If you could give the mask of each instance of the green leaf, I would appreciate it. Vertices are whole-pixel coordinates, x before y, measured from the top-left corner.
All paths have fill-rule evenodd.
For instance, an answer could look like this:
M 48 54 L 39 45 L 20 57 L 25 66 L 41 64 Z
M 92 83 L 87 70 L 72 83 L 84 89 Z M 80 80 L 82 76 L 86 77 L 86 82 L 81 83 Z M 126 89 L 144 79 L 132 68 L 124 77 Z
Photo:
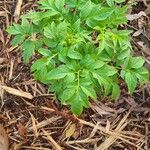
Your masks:
M 105 62 L 98 60 L 93 63 L 95 64 L 92 64 L 92 65 L 94 69 L 98 69 L 104 66 L 105 64 Z
M 99 39 L 100 41 L 100 46 L 98 48 L 98 54 L 99 54 L 105 49 L 106 45 L 106 43 L 105 38 Z M 98 39 L 100 36 L 97 37 L 97 38 Z
M 103 76 L 112 76 L 116 74 L 117 73 L 117 69 L 115 67 L 108 65 L 104 65 L 103 67 L 98 70 L 98 73 Z
M 20 25 L 16 24 L 12 25 L 14 26 L 9 26 L 6 31 L 10 34 L 13 35 L 22 34 L 22 29 Z
M 47 74 L 48 73 L 46 68 L 42 68 L 42 70 L 38 70 L 35 72 L 34 73 L 34 78 L 39 81 L 45 84 L 47 84 L 46 78 Z
M 70 48 L 69 48 L 67 56 L 73 59 L 78 59 L 76 60 L 81 59 L 82 59 L 82 55 L 76 50 L 75 51 L 74 47 Z
M 103 80 L 104 93 L 105 96 L 109 96 L 107 95 L 111 94 L 112 90 L 112 86 L 111 83 L 106 80 L 104 82 Z
M 76 98 L 72 100 L 71 105 L 71 110 L 74 114 L 78 116 L 83 112 L 83 108 L 82 104 L 79 100 L 77 96 Z
M 44 28 L 44 36 L 53 40 L 55 39 L 56 40 L 60 40 L 57 42 L 61 41 L 66 38 L 67 28 L 68 24 L 64 21 L 62 22 L 57 25 L 55 24 L 57 23 L 53 22 L 49 25 Z
M 55 92 L 56 95 L 61 101 L 60 97 L 61 99 L 61 95 L 62 93 L 64 88 L 63 85 L 63 81 L 61 80 L 62 81 L 58 80 L 54 80 L 48 83 L 52 83 L 51 84 L 49 87 L 49 91 L 54 92 Z M 61 94 L 60 95 L 60 93 L 61 93 Z
M 79 18 L 72 26 L 73 30 L 76 32 L 80 32 L 81 28 L 80 29 L 81 21 Z
M 97 97 L 95 91 L 92 86 L 91 84 L 91 86 L 87 87 L 89 86 L 81 86 L 81 88 L 85 94 L 95 100 L 96 100 Z
M 22 22 L 21 25 L 22 29 L 25 34 L 30 34 L 34 31 L 31 30 L 32 26 L 26 18 L 22 18 Z
M 135 72 L 130 73 L 132 72 L 126 72 L 125 75 L 125 81 L 128 87 L 129 92 L 131 95 L 134 91 L 137 85 L 137 78 L 134 73 Z
M 40 48 L 38 51 L 41 55 L 46 56 L 52 56 L 52 54 L 50 50 L 44 48 Z
M 114 5 L 114 0 L 106 0 L 107 3 L 110 7 Z
M 44 12 L 40 12 L 30 11 L 28 12 L 22 16 L 22 18 L 31 19 L 33 19 L 31 20 L 35 23 L 43 19 L 42 15 L 43 13 Z
M 49 38 L 44 38 L 43 40 L 45 45 L 50 48 L 56 48 L 57 44 L 58 46 L 59 41 L 56 39 L 51 37 Z
M 51 14 L 51 16 L 55 16 L 55 15 L 59 14 L 58 8 L 56 7 L 56 3 L 57 1 L 57 6 L 60 7 L 58 6 L 62 3 L 57 0 L 53 1 L 55 0 L 41 0 L 38 2 L 41 6 L 39 7 L 43 10 L 49 10 L 49 11 Z M 63 3 L 63 0 L 62 1 Z
M 65 2 L 65 0 L 56 0 L 55 3 L 56 7 L 60 10 L 64 8 Z
M 100 75 L 96 72 L 93 72 L 92 74 L 95 79 L 97 79 L 101 87 L 104 87 L 104 91 L 105 95 L 107 95 L 111 93 L 111 90 L 112 86 L 109 80 L 110 80 L 109 77 Z
M 75 81 L 76 77 L 75 73 L 71 73 L 67 74 L 67 75 L 64 80 L 64 81 L 67 85 L 67 83 L 73 83 L 71 82 Z
M 70 73 L 72 72 L 64 65 L 62 65 L 58 67 L 51 70 L 48 74 L 47 80 L 56 80 L 64 78 L 64 77 Z
M 87 26 L 89 26 L 91 28 L 95 28 L 97 25 L 98 27 L 99 21 L 94 19 L 95 18 L 88 18 L 86 21 Z
M 45 37 L 50 38 L 55 38 L 57 32 L 57 28 L 55 23 L 53 22 L 52 21 L 51 25 L 46 26 L 44 29 L 44 33 Z
M 130 54 L 130 49 L 126 49 L 128 50 L 121 51 L 118 55 L 117 58 L 118 60 L 122 60 L 129 56 Z
M 131 59 L 131 67 L 134 68 L 141 68 L 143 65 L 145 61 L 143 61 L 145 60 L 141 58 L 143 57 L 134 57 L 132 58 Z
M 89 15 L 92 10 L 93 6 L 91 0 L 88 0 L 85 5 L 81 8 L 80 14 L 81 18 L 85 18 Z
M 22 44 L 23 53 L 23 57 L 24 63 L 28 63 L 30 58 L 32 55 L 34 51 L 35 47 L 34 43 L 31 41 L 28 40 L 26 41 Z
M 100 21 L 107 19 L 110 15 L 111 17 L 111 15 L 114 11 L 114 9 L 107 7 L 103 7 L 100 11 L 99 15 L 100 13 L 100 15 L 94 18 L 95 20 Z
M 112 89 L 112 98 L 114 99 L 118 99 L 120 95 L 120 88 L 118 84 L 114 83 L 113 82 Z
M 41 69 L 46 68 L 50 70 L 54 67 L 53 66 L 51 62 L 51 58 L 43 57 L 35 61 L 31 67 L 31 71 L 33 72 L 37 70 L 43 70 Z
M 136 76 L 139 80 L 140 84 L 142 84 L 149 81 L 149 72 L 146 68 L 142 67 L 140 68 L 139 68 L 134 71 Z
M 11 43 L 13 46 L 17 46 L 19 44 L 23 44 L 21 43 L 25 40 L 25 36 L 23 35 L 17 34 L 19 35 L 16 35 L 13 39 Z
M 71 99 L 74 94 L 75 94 L 76 90 L 75 87 L 70 87 L 72 88 L 66 88 L 63 92 L 61 96 L 62 101 L 64 102 L 70 99 L 70 97 Z
M 88 97 L 83 93 L 81 88 L 77 88 L 77 90 L 73 97 L 70 97 L 72 98 L 68 101 L 67 101 L 71 106 L 71 110 L 74 114 L 79 115 L 82 113 L 83 109 L 83 107 L 89 107 Z
M 120 3 L 125 2 L 125 0 L 115 0 L 116 3 Z

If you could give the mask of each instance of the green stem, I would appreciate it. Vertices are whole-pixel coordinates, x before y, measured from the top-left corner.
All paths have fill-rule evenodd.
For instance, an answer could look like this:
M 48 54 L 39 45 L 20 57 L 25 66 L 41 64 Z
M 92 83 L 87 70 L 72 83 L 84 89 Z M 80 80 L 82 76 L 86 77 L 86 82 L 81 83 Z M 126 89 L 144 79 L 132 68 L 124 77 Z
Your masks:
M 78 82 L 77 89 L 79 88 L 80 82 L 80 69 L 77 73 L 77 78 Z

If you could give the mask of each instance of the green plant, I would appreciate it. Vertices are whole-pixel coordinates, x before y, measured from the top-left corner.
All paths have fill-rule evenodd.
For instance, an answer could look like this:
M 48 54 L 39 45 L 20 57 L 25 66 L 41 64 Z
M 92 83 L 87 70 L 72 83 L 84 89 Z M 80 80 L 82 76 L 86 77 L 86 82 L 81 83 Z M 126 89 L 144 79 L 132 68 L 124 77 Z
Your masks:
M 8 33 L 15 36 L 14 37 L 11 44 L 14 46 L 20 45 L 23 52 L 23 59 L 25 63 L 28 63 L 32 55 L 36 53 L 38 58 L 33 63 L 31 70 L 34 74 L 35 79 L 49 86 L 49 89 L 55 93 L 62 104 L 66 104 L 71 106 L 71 111 L 78 116 L 82 112 L 84 107 L 89 108 L 89 97 L 96 100 L 97 95 L 100 91 L 104 96 L 111 95 L 113 99 L 117 99 L 120 94 L 120 89 L 118 80 L 123 79 L 127 85 L 130 94 L 133 93 L 138 83 L 142 84 L 149 80 L 149 72 L 143 67 L 144 61 L 141 57 L 132 57 L 130 53 L 131 52 L 130 35 L 131 31 L 118 29 L 118 26 L 127 22 L 125 15 L 128 8 L 128 6 L 122 6 L 121 3 L 125 0 L 40 0 L 37 12 L 32 11 L 22 16 L 21 23 L 19 24 L 14 24 L 7 29 Z

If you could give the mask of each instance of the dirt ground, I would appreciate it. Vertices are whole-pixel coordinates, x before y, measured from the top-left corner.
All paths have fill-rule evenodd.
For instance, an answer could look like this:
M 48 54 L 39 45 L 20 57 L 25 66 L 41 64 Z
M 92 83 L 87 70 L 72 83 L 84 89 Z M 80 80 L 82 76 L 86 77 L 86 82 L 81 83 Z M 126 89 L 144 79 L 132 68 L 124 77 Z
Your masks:
M 53 93 L 48 93 L 48 90 L 46 86 L 35 81 L 30 71 L 30 64 L 28 65 L 23 64 L 19 47 L 12 47 L 10 43 L 12 38 L 6 33 L 5 29 L 14 22 L 18 21 L 20 15 L 28 11 L 37 7 L 36 0 L 18 0 L 18 4 L 15 0 L 0 0 L 0 110 L 0 124 L 5 128 L 6 140 L 8 134 L 9 144 L 9 150 L 90 150 L 150 150 L 150 84 L 148 84 L 138 88 L 132 96 L 128 95 L 125 88 L 118 101 L 112 102 L 109 97 L 105 98 L 99 97 L 98 101 L 92 102 L 91 109 L 86 109 L 82 115 L 78 118 L 71 114 L 68 108 L 60 105 L 59 101 L 57 101 Z M 132 39 L 133 55 L 142 55 L 146 62 L 145 65 L 150 71 L 150 1 L 142 0 L 129 0 L 128 3 L 136 3 L 128 12 L 127 17 L 129 21 L 127 25 L 122 27 L 133 30 Z M 3 135 L 0 134 L 0 142 L 2 142 Z M 6 141 L 3 142 L 8 145 Z M 8 150 L 6 149 L 0 149 L 1 150 Z M 2 131 L 0 127 L 0 132 Z

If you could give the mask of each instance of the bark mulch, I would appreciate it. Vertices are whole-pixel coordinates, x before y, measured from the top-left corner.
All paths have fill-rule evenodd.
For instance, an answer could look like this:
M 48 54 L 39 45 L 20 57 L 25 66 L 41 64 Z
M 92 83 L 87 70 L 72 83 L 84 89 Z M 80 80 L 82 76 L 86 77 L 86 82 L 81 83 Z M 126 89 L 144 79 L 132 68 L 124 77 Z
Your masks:
M 60 105 L 59 101 L 57 101 L 53 93 L 48 93 L 48 90 L 46 86 L 35 81 L 30 71 L 30 64 L 28 65 L 23 64 L 19 47 L 12 47 L 10 43 L 12 38 L 6 33 L 5 29 L 14 22 L 19 22 L 19 16 L 29 10 L 37 8 L 36 0 L 18 0 L 18 3 L 14 0 L 1 0 L 0 3 L 0 125 L 0 146 L 4 147 L 1 150 L 7 150 L 9 144 L 9 150 L 90 150 L 150 150 L 150 84 L 148 84 L 138 88 L 132 96 L 128 95 L 125 88 L 118 101 L 113 102 L 108 98 L 98 98 L 100 99 L 92 103 L 90 109 L 86 109 L 82 115 L 78 118 L 71 114 L 68 108 Z M 132 37 L 133 55 L 142 55 L 146 62 L 145 65 L 150 71 L 150 2 L 143 0 L 132 0 L 127 3 L 137 3 L 129 11 L 127 16 L 129 21 L 125 28 L 132 29 L 133 31 Z

